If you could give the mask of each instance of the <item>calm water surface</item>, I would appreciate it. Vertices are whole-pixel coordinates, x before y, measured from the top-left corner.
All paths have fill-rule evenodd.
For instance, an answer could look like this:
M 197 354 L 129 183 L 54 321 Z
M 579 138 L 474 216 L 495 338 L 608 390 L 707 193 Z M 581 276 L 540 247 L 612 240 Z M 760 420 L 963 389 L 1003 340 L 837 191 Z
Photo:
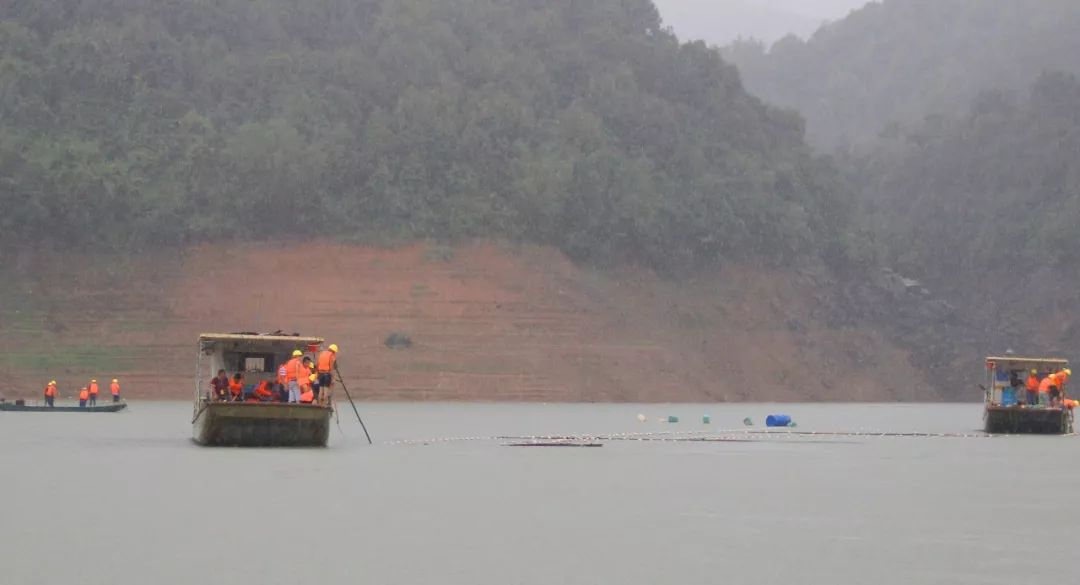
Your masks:
M 377 445 L 368 446 L 350 410 L 343 410 L 329 449 L 204 449 L 190 442 L 190 403 L 134 403 L 128 412 L 112 415 L 0 413 L 2 584 L 211 584 L 336 583 L 480 585 L 531 584 L 963 584 L 1073 583 L 1080 581 L 1075 552 L 1080 549 L 1080 437 L 930 438 L 839 437 L 828 440 L 763 436 L 760 441 L 711 443 L 610 441 L 599 449 L 509 448 L 499 439 L 397 444 L 414 439 L 561 433 L 608 433 L 739 428 L 747 415 L 760 425 L 768 412 L 792 413 L 802 430 L 970 433 L 982 423 L 979 405 L 675 405 L 373 404 L 361 409 Z M 678 426 L 654 422 L 669 413 L 682 417 Z M 701 425 L 701 414 L 711 414 L 711 426 Z

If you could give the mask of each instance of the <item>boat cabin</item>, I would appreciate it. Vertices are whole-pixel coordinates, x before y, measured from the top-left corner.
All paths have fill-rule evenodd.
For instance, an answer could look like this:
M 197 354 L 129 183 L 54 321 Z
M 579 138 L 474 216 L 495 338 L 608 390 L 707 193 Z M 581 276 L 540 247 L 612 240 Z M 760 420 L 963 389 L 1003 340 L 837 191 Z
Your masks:
M 986 383 L 981 386 L 984 392 L 984 413 L 985 431 L 989 433 L 1021 433 L 1064 434 L 1071 433 L 1073 428 L 1073 402 L 1068 395 L 1068 384 L 1053 385 L 1051 391 L 1039 391 L 1047 389 L 1043 382 L 1048 376 L 1056 375 L 1068 369 L 1069 365 L 1066 359 L 1005 356 L 992 356 L 985 359 Z M 1034 377 L 1035 391 L 1029 391 L 1028 377 Z

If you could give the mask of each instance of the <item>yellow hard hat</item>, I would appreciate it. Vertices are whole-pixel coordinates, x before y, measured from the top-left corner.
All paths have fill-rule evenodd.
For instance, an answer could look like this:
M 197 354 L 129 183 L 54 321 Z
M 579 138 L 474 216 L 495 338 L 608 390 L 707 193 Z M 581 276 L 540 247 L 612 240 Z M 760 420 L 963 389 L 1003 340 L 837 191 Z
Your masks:
M 53 380 L 48 383 L 51 385 L 55 385 L 58 383 L 54 380 Z
M 1071 369 L 1066 368 L 1066 369 L 1063 370 L 1063 373 L 1067 376 L 1071 376 Z
M 317 376 L 315 374 L 311 374 L 308 379 L 313 382 L 317 380 Z
M 338 346 L 335 344 L 330 344 L 328 348 L 328 349 L 336 354 L 339 350 Z
M 1031 374 L 1036 374 L 1038 373 L 1036 369 L 1032 369 L 1031 372 Z
M 294 357 L 298 357 L 302 355 L 302 353 L 299 349 L 292 351 L 292 356 Z
M 114 383 L 118 383 L 118 379 L 115 378 L 111 381 Z
M 92 379 L 91 382 L 92 383 L 96 383 L 97 381 L 96 379 Z

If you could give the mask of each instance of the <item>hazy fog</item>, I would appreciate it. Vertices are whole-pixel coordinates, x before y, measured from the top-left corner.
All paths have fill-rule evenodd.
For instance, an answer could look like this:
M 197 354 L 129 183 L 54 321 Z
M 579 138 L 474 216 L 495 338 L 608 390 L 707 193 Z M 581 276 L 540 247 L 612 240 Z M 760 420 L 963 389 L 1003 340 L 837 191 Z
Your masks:
M 841 18 L 854 9 L 867 4 L 869 0 L 654 0 L 665 22 L 683 39 L 701 39 L 714 44 L 725 44 L 739 37 L 753 37 L 768 42 L 774 41 L 789 33 L 805 37 L 812 33 L 823 21 Z

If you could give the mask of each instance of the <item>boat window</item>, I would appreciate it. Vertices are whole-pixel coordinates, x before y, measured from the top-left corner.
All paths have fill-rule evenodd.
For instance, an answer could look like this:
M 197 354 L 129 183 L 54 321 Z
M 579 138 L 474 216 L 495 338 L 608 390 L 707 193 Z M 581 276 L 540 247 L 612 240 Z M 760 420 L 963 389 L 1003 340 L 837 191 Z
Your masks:
M 244 371 L 251 372 L 266 372 L 266 359 L 262 356 L 246 356 L 244 360 Z

